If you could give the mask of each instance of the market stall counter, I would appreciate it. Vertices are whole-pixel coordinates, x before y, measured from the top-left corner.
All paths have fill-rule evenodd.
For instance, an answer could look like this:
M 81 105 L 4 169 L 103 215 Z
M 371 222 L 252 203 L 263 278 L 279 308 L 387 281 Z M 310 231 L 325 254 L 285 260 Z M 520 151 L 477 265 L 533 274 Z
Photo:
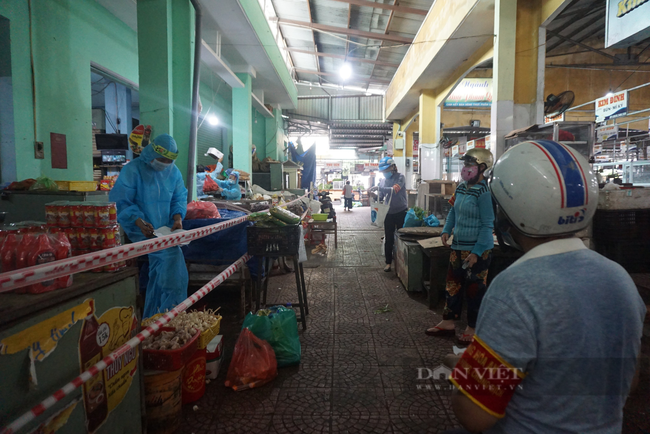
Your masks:
M 136 307 L 138 289 L 137 268 L 129 268 L 115 273 L 82 273 L 75 275 L 74 284 L 70 287 L 40 294 L 0 293 L 0 373 L 0 425 L 4 426 L 23 413 L 120 346 L 140 331 L 139 313 Z M 121 432 L 142 432 L 143 404 L 141 381 L 141 359 L 139 349 L 133 349 L 84 385 L 63 399 L 29 425 L 24 432 L 30 432 L 38 427 L 44 432 L 53 432 L 56 425 L 62 426 L 61 432 L 75 433 L 86 432 L 106 433 Z

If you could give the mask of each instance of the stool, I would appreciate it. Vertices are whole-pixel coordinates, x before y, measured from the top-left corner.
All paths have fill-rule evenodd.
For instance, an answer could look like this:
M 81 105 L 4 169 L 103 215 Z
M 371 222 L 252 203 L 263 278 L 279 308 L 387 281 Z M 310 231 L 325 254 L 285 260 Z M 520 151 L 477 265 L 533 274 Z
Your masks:
M 256 311 L 262 307 L 266 307 L 266 303 L 272 260 L 282 256 L 268 256 L 258 256 L 257 284 L 255 286 L 255 299 Z M 300 311 L 300 317 L 297 319 L 302 323 L 303 331 L 307 328 L 305 316 L 309 314 L 303 266 L 298 261 L 298 256 L 289 256 L 293 263 L 297 289 L 298 303 L 291 303 L 292 307 L 298 307 Z M 266 270 L 266 276 L 263 278 L 263 269 Z M 281 304 L 289 304 L 287 303 L 278 303 Z

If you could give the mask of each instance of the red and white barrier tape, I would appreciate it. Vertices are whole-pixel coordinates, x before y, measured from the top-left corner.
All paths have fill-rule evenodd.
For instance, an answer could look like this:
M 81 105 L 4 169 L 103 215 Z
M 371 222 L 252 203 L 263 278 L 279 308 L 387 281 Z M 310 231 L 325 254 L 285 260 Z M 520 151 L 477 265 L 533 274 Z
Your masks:
M 100 267 L 114 263 L 134 258 L 175 246 L 204 237 L 237 224 L 247 221 L 247 215 L 213 225 L 190 230 L 177 234 L 173 234 L 87 254 L 0 274 L 0 293 L 12 291 L 17 288 L 52 279 Z M 286 204 L 287 205 L 297 202 L 306 196 L 306 195 Z
M 135 348 L 143 341 L 154 333 L 161 327 L 190 307 L 222 283 L 251 258 L 246 254 L 195 293 L 173 309 L 165 314 L 138 334 L 67 384 L 7 426 L 1 430 L 1 434 L 11 434 L 15 433 L 48 409 L 98 374 L 117 360 L 128 351 Z

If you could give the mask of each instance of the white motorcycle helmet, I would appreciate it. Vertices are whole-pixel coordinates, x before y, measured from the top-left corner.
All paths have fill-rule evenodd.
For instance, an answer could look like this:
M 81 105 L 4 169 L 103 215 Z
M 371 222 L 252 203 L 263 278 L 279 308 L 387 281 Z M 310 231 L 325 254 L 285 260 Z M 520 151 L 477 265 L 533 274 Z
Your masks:
M 586 228 L 596 211 L 598 200 L 598 183 L 586 159 L 575 150 L 565 145 L 549 140 L 540 140 L 521 143 L 511 148 L 500 157 L 493 169 L 490 181 L 490 189 L 496 204 L 496 227 L 502 234 L 506 243 L 517 247 L 509 233 L 510 225 L 526 236 L 542 238 L 569 235 Z

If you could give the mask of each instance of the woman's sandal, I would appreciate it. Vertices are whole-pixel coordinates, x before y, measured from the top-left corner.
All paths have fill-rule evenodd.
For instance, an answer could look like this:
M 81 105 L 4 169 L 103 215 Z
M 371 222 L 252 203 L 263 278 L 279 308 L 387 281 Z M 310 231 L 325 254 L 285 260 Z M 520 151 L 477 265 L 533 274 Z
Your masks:
M 471 344 L 473 340 L 474 334 L 463 333 L 462 335 L 457 338 L 457 343 L 460 345 L 467 345 Z M 469 340 L 465 340 L 468 339 L 469 337 Z
M 455 329 L 444 329 L 437 326 L 435 326 L 430 329 L 425 330 L 425 334 L 429 336 L 452 336 L 456 334 Z

